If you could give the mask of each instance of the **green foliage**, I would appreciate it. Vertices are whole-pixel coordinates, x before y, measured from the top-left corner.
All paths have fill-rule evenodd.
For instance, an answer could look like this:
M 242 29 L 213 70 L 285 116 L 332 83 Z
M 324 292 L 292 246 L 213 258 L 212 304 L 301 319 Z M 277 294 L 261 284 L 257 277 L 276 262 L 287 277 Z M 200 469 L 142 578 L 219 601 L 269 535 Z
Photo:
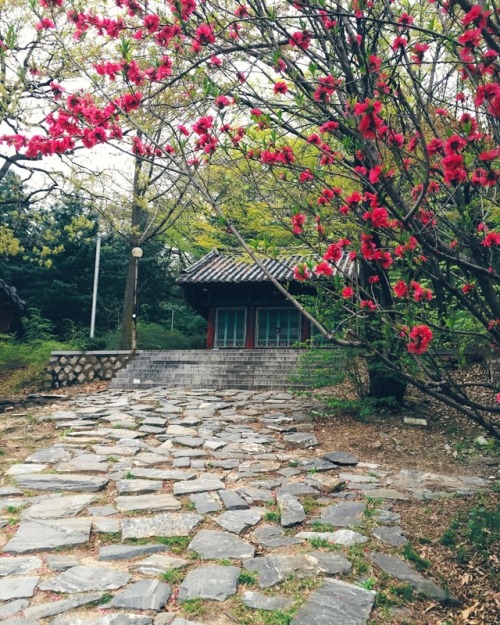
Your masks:
M 197 333 L 189 336 L 177 329 L 169 330 L 159 323 L 155 323 L 139 322 L 137 328 L 137 343 L 138 349 L 149 350 L 190 349 L 195 349 L 202 348 L 204 343 L 204 327 L 205 323 L 203 320 L 203 332 L 200 328 Z M 117 349 L 119 338 L 119 331 L 107 333 L 103 338 L 104 348 L 112 350 Z
M 77 349 L 74 345 L 60 342 L 53 338 L 29 341 L 20 341 L 10 335 L 0 335 L 0 375 L 2 379 L 4 392 L 8 394 L 20 392 L 24 389 L 43 388 L 46 382 L 46 370 L 51 351 L 59 351 Z
M 165 582 L 172 584 L 180 584 L 182 581 L 184 576 L 183 572 L 179 569 L 172 569 L 172 570 L 165 572 L 160 575 L 160 579 Z
M 172 552 L 176 554 L 181 553 L 186 549 L 192 539 L 188 536 L 178 536 L 176 537 L 159 537 L 158 540 L 161 544 L 167 545 Z
M 353 349 L 345 348 L 333 348 L 323 349 L 312 347 L 300 356 L 297 372 L 291 378 L 292 383 L 303 385 L 309 388 L 320 388 L 339 385 L 347 383 L 351 392 L 349 398 L 329 396 L 322 398 L 330 409 L 343 413 L 351 414 L 362 420 L 369 419 L 375 415 L 379 416 L 382 410 L 393 410 L 399 406 L 399 401 L 392 396 L 384 397 L 370 397 L 368 385 L 368 369 L 362 359 L 363 354 Z M 370 363 L 369 368 L 372 374 L 384 375 L 389 384 L 397 379 L 392 380 L 390 372 L 376 363 Z
M 181 604 L 183 612 L 188 616 L 203 616 L 207 610 L 207 606 L 202 599 L 197 598 L 195 599 L 190 599 L 186 600 Z
M 314 521 L 311 525 L 312 531 L 319 532 L 331 532 L 335 531 L 335 526 L 331 524 L 325 523 L 323 523 L 319 521 Z
M 257 573 L 254 571 L 247 571 L 243 570 L 240 574 L 238 579 L 238 583 L 242 585 L 251 586 L 255 586 L 257 582 Z
M 0 207 L 2 211 L 2 222 L 0 232 L 0 274 L 7 283 L 16 287 L 21 298 L 40 313 L 30 315 L 31 321 L 24 329 L 27 340 L 53 335 L 62 341 L 77 344 L 79 349 L 96 349 L 115 348 L 114 336 L 120 326 L 130 249 L 127 240 L 112 231 L 105 232 L 102 239 L 96 324 L 96 339 L 89 340 L 88 333 L 91 312 L 98 217 L 92 206 L 76 195 L 64 200 L 33 204 L 25 192 L 21 178 L 9 173 L 0 183 Z M 178 255 L 157 239 L 143 244 L 144 255 L 140 262 L 138 283 L 139 319 L 139 347 L 143 349 L 200 347 L 206 322 L 185 303 L 182 289 L 174 283 L 179 267 Z M 13 256 L 1 253 L 3 247 L 12 247 L 12 240 L 23 250 Z
M 308 540 L 313 548 L 317 549 L 322 548 L 326 549 L 330 551 L 337 551 L 341 549 L 341 546 L 333 543 L 331 543 L 327 540 L 323 538 L 313 537 L 315 538 L 309 538 Z
M 456 551 L 457 560 L 463 565 L 475 556 L 486 562 L 500 540 L 500 511 L 497 506 L 489 510 L 484 504 L 474 507 L 467 512 L 459 512 L 451 522 L 449 527 L 443 534 L 440 540 L 440 544 Z
M 373 590 L 374 587 L 376 583 L 376 579 L 372 577 L 369 577 L 358 584 L 363 588 L 367 590 Z
M 414 564 L 418 572 L 423 572 L 431 568 L 431 563 L 427 560 L 421 557 L 410 544 L 406 544 L 403 549 L 403 556 Z
M 263 519 L 266 521 L 271 522 L 279 523 L 280 521 L 280 513 L 277 511 L 267 511 L 264 515 Z
M 366 506 L 363 512 L 363 516 L 367 519 L 372 519 L 377 509 L 382 505 L 383 501 L 381 498 L 377 498 L 367 497 L 366 500 Z
M 347 380 L 349 376 L 349 371 L 348 360 L 350 360 L 348 353 L 352 350 L 336 349 L 337 348 L 326 349 L 319 349 L 314 347 L 301 354 L 296 372 L 291 379 L 292 382 L 305 385 L 311 388 L 319 388 L 341 384 Z
M 406 602 L 411 601 L 416 597 L 413 589 L 410 584 L 393 584 L 387 588 L 376 593 L 375 600 L 375 607 L 379 608 L 383 607 L 400 606 Z
M 40 342 L 54 339 L 53 329 L 53 325 L 50 320 L 43 318 L 39 309 L 34 308 L 30 308 L 28 312 L 29 317 L 24 317 L 20 320 L 24 331 L 24 340 L 30 342 Z
M 101 598 L 88 604 L 87 605 L 91 607 L 97 607 L 108 604 L 113 598 L 113 595 L 109 593 L 105 593 Z
M 414 590 L 410 584 L 401 584 L 399 585 L 393 585 L 389 587 L 389 590 L 395 595 L 402 598 L 405 601 L 411 601 L 414 597 Z
M 321 504 L 315 499 L 311 497 L 306 497 L 302 500 L 302 504 L 305 512 L 308 515 L 312 513 L 319 507 L 321 507 Z
M 356 575 L 362 575 L 367 574 L 370 568 L 365 558 L 365 553 L 364 548 L 362 544 L 357 544 L 350 547 L 348 551 L 348 558 L 353 566 L 353 570 Z

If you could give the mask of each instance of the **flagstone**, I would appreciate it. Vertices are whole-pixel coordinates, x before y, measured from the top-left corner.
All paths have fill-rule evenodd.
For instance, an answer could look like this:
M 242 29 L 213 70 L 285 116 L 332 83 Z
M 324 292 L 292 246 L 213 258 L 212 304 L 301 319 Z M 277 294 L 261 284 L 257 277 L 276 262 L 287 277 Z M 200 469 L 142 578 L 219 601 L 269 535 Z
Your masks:
M 20 574 L 37 572 L 43 565 L 43 563 L 41 559 L 35 556 L 18 556 L 20 557 L 0 558 L 0 577 L 12 575 L 20 575 Z
M 8 601 L 16 599 L 32 597 L 34 593 L 35 588 L 40 580 L 40 576 L 26 576 L 24 577 L 16 576 L 14 577 L 6 577 L 0 579 L 0 601 Z
M 209 559 L 214 559 L 231 558 L 240 559 L 253 558 L 256 549 L 249 543 L 230 533 L 213 530 L 200 530 L 189 545 L 189 549 L 199 554 L 204 558 Z
M 137 511 L 159 511 L 178 510 L 181 508 L 181 504 L 174 496 L 167 494 L 154 494 L 156 495 L 144 494 L 146 495 L 128 496 L 120 496 L 115 498 L 114 503 L 118 510 L 122 512 Z
M 14 476 L 13 479 L 19 487 L 31 490 L 58 491 L 72 491 L 95 492 L 99 491 L 105 488 L 109 480 L 106 478 L 90 476 L 85 476 L 77 474 L 66 474 L 62 475 L 52 474 L 23 474 L 25 475 Z
M 97 498 L 92 495 L 84 495 L 73 495 L 47 498 L 46 500 L 32 505 L 28 508 L 22 511 L 21 518 L 28 520 L 53 519 L 68 517 L 74 517 Z
M 366 590 L 358 586 L 338 580 L 326 580 L 320 588 L 314 591 L 309 596 L 292 619 L 291 625 L 364 625 L 368 621 L 375 597 L 375 592 Z
M 218 601 L 224 601 L 229 597 L 236 593 L 238 579 L 241 569 L 234 566 L 203 566 L 192 570 L 187 574 L 182 583 L 179 590 L 178 600 L 182 603 L 187 600 L 196 598 L 207 599 Z
M 192 529 L 203 520 L 203 516 L 193 513 L 167 513 L 151 516 L 122 519 L 122 539 L 139 538 L 146 538 L 156 536 L 172 537 L 175 536 L 188 536 Z
M 130 579 L 130 575 L 114 569 L 97 566 L 92 566 L 80 565 L 67 570 L 56 576 L 43 581 L 39 586 L 39 590 L 72 594 L 77 593 L 117 589 L 125 585 Z
M 62 520 L 52 519 L 33 521 L 21 521 L 16 533 L 3 549 L 4 553 L 11 554 L 16 554 L 40 552 L 83 544 L 89 540 L 91 525 L 91 518 L 70 518 Z

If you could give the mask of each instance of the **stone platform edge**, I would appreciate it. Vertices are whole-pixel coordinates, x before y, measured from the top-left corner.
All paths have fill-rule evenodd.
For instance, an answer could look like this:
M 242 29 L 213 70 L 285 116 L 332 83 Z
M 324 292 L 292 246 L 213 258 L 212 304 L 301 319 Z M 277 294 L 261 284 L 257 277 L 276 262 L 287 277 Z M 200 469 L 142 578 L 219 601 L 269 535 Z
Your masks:
M 121 350 L 112 350 L 106 351 L 101 350 L 97 351 L 52 351 L 50 357 L 47 372 L 47 380 L 49 387 L 55 389 L 78 384 L 83 384 L 98 380 L 103 381 L 108 381 L 115 377 L 116 373 L 125 367 L 133 355 L 131 351 Z

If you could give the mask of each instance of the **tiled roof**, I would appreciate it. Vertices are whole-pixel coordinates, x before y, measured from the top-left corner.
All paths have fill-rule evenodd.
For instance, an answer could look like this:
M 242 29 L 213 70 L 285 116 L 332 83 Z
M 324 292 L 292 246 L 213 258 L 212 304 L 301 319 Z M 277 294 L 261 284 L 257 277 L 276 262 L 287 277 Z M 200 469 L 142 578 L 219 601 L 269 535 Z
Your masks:
M 26 306 L 26 302 L 21 299 L 17 293 L 17 289 L 15 287 L 7 285 L 4 280 L 0 279 L 0 292 L 3 292 L 15 305 L 19 307 L 20 310 L 24 310 Z
M 176 280 L 179 284 L 193 283 L 220 283 L 265 282 L 270 280 L 262 269 L 250 259 L 243 259 L 242 254 L 221 253 L 216 248 L 182 272 Z M 262 264 L 275 280 L 285 282 L 293 280 L 293 267 L 304 262 L 308 258 L 303 255 L 295 255 L 276 259 L 268 258 L 261 258 Z M 339 264 L 343 275 L 347 270 L 350 275 L 353 270 L 353 264 L 346 255 Z

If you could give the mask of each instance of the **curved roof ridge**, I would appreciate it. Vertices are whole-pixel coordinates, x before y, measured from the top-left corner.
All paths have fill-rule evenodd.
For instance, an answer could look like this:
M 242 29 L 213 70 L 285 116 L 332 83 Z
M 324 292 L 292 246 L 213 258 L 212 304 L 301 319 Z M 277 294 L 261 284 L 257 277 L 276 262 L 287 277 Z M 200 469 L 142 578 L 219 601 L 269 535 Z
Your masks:
M 268 282 L 269 278 L 259 265 L 249 257 L 250 262 L 243 260 L 243 254 L 240 254 L 240 258 L 234 253 L 222 253 L 214 249 L 181 273 L 176 280 L 179 284 L 197 283 L 230 283 L 253 282 Z M 281 282 L 286 282 L 294 280 L 294 267 L 298 264 L 303 262 L 311 255 L 301 254 L 294 254 L 287 256 L 283 255 L 276 258 L 266 257 L 262 258 L 262 264 L 273 278 Z M 348 276 L 354 272 L 354 263 L 345 253 L 344 256 L 336 266 L 336 271 Z
M 0 278 L 0 289 L 15 305 L 19 307 L 20 310 L 24 310 L 26 306 L 26 302 L 20 298 L 15 287 L 7 285 L 5 281 Z

